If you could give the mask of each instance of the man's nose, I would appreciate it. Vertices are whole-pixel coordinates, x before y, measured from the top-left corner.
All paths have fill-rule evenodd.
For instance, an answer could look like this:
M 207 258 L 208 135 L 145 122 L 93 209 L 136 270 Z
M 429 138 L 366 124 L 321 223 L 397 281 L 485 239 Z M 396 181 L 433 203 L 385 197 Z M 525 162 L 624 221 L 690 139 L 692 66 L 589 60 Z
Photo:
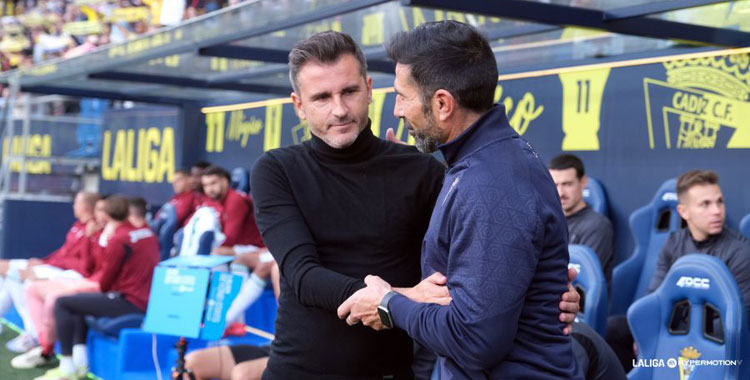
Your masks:
M 343 100 L 340 96 L 335 96 L 333 99 L 333 107 L 332 111 L 333 115 L 339 118 L 341 118 L 345 117 L 348 113 L 348 108 Z

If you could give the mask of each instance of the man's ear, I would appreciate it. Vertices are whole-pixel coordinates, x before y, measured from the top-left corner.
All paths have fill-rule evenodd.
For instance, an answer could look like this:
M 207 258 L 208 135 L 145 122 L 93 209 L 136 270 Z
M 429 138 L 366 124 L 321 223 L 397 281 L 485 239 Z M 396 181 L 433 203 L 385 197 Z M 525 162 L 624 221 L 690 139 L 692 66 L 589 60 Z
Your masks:
M 298 95 L 294 92 L 292 92 L 290 96 L 296 112 L 298 116 L 301 120 L 305 120 L 306 118 L 304 111 L 301 107 L 301 99 L 299 95 Z
M 438 89 L 433 95 L 431 100 L 433 113 L 440 122 L 445 122 L 453 116 L 457 106 L 457 102 L 451 93 L 443 89 Z
M 681 218 L 685 220 L 686 221 L 688 221 L 689 217 L 688 216 L 687 209 L 682 203 L 678 203 L 676 209 Z
M 368 104 L 371 104 L 372 98 L 372 79 L 369 75 L 366 79 L 367 96 L 368 100 Z

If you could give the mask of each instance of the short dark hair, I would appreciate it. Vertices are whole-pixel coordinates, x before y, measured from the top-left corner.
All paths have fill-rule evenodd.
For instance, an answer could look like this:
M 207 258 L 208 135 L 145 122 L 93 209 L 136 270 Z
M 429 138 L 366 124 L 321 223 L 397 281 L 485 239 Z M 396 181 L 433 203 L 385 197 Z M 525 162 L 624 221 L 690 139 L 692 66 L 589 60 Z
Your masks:
M 175 170 L 174 174 L 181 174 L 186 176 L 190 176 L 191 174 L 189 170 L 184 168 L 180 168 Z
M 492 108 L 498 77 L 497 62 L 488 41 L 474 28 L 466 24 L 451 20 L 423 24 L 411 31 L 397 33 L 386 47 L 388 55 L 394 62 L 409 66 L 412 77 L 422 93 L 423 103 L 428 104 L 436 90 L 443 89 L 451 93 L 461 107 L 482 113 Z
M 226 178 L 229 181 L 231 181 L 231 177 L 228 171 L 227 171 L 223 168 L 219 166 L 210 166 L 203 170 L 202 175 L 203 176 L 208 176 L 212 175 Z
M 128 199 L 124 196 L 120 195 L 111 195 L 106 198 L 105 203 L 104 209 L 105 213 L 113 219 L 117 221 L 123 221 L 127 219 L 129 212 L 129 203 Z
M 562 154 L 553 158 L 550 162 L 548 168 L 551 170 L 564 170 L 568 169 L 573 168 L 575 169 L 577 178 L 580 180 L 585 174 L 584 166 L 582 161 L 576 156 L 571 154 Z
M 206 161 L 198 161 L 192 165 L 192 168 L 198 168 L 203 170 L 213 165 L 210 162 Z
M 148 206 L 146 200 L 141 197 L 133 197 L 129 199 L 129 203 L 130 211 L 134 211 L 138 217 L 145 218 L 147 211 Z
M 289 70 L 290 81 L 295 92 L 299 92 L 298 77 L 299 73 L 304 65 L 309 62 L 323 64 L 334 63 L 345 54 L 350 54 L 359 62 L 360 68 L 360 73 L 364 79 L 367 77 L 367 63 L 361 50 L 351 36 L 340 32 L 332 31 L 325 31 L 314 35 L 295 44 L 288 56 L 290 72 Z
M 693 187 L 699 185 L 718 185 L 719 176 L 713 170 L 692 170 L 682 174 L 679 178 L 676 185 L 678 198 L 682 198 L 683 195 Z

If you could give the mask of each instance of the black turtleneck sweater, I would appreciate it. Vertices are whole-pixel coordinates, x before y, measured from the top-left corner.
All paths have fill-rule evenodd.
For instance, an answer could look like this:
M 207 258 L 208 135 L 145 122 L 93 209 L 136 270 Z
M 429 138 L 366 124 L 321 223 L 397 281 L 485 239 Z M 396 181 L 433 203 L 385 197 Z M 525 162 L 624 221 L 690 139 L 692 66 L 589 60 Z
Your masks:
M 274 341 L 264 379 L 317 378 L 379 378 L 390 375 L 400 378 L 409 378 L 413 344 L 404 331 L 396 329 L 377 332 L 361 325 L 351 327 L 337 317 L 336 308 L 364 285 L 363 278 L 369 274 L 378 275 L 395 287 L 413 286 L 420 281 L 420 249 L 434 203 L 442 184 L 444 167 L 430 156 L 420 154 L 415 148 L 380 140 L 367 127 L 349 148 L 335 149 L 316 137 L 301 144 L 269 151 L 259 158 L 252 171 L 251 188 L 255 206 L 256 220 L 264 241 L 281 268 L 281 289 Z

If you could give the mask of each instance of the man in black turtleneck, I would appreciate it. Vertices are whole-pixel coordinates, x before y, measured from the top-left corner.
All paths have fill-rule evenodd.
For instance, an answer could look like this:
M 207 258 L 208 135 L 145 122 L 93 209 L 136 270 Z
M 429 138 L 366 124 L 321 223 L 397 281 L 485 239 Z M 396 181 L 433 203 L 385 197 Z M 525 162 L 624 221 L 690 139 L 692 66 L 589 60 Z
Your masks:
M 258 159 L 252 171 L 251 187 L 256 209 L 256 220 L 264 241 L 280 266 L 281 288 L 275 335 L 264 379 L 331 379 L 412 378 L 412 341 L 403 330 L 375 331 L 362 325 L 350 327 L 337 317 L 336 309 L 352 294 L 365 286 L 363 279 L 369 274 L 376 274 L 400 289 L 395 290 L 418 302 L 449 303 L 450 298 L 442 275 L 436 274 L 420 282 L 420 249 L 435 201 L 442 185 L 444 167 L 431 156 L 419 154 L 415 148 L 377 139 L 369 129 L 368 110 L 372 87 L 362 52 L 348 35 L 325 31 L 298 43 L 290 54 L 290 76 L 294 89 L 292 97 L 298 115 L 308 123 L 313 138 L 302 144 L 269 151 Z M 575 303 L 563 303 L 564 308 L 574 312 L 561 315 L 561 320 L 571 322 L 578 308 L 574 291 L 565 295 Z

